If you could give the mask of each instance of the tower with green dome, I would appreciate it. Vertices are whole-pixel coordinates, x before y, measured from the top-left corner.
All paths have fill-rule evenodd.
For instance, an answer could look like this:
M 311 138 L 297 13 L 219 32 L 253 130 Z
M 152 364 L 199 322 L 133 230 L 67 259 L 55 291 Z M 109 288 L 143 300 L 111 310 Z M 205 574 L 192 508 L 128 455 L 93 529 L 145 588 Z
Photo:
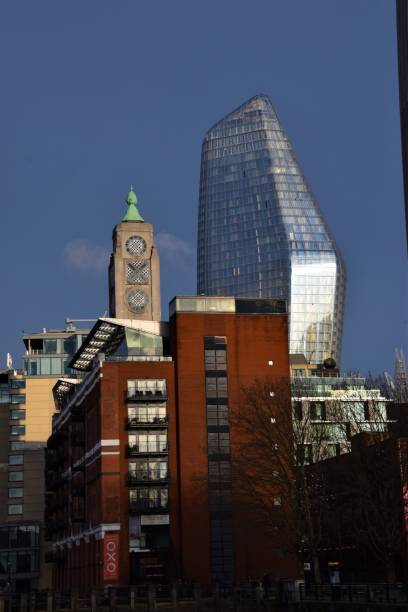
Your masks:
M 122 221 L 115 226 L 113 232 L 113 250 L 110 261 L 109 270 L 109 308 L 110 316 L 121 319 L 135 319 L 159 321 L 161 316 L 160 297 L 160 272 L 159 257 L 154 244 L 153 226 L 145 222 L 138 209 L 138 199 L 132 185 L 125 201 L 127 209 Z

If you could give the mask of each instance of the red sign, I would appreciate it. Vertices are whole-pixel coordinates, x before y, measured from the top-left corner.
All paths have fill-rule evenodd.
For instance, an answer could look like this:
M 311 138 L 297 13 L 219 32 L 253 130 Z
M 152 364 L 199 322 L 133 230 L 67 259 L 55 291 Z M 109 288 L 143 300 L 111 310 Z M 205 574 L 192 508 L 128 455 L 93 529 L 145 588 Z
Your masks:
M 104 581 L 109 583 L 110 582 L 119 580 L 119 533 L 105 533 L 104 538 Z

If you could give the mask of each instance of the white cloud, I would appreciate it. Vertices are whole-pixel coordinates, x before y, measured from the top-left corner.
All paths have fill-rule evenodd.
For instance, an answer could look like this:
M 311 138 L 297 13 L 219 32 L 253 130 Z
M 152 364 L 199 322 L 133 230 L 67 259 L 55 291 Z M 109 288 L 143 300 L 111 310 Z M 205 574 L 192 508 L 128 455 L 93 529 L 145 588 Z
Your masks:
M 85 272 L 101 272 L 107 270 L 109 259 L 109 252 L 106 248 L 96 244 L 89 240 L 85 239 L 76 239 L 68 242 L 64 248 L 64 260 L 67 266 L 74 270 Z
M 193 252 L 192 246 L 189 242 L 185 241 L 170 233 L 166 232 L 159 232 L 155 237 L 155 243 L 158 249 L 160 257 L 162 257 L 172 263 L 180 264 L 181 263 L 188 265 L 191 263 Z

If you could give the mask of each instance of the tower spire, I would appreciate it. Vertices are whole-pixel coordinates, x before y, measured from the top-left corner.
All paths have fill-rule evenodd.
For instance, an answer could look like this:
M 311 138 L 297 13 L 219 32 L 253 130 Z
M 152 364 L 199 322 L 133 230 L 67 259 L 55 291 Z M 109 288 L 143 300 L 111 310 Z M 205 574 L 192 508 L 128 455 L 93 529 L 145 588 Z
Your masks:
M 144 222 L 144 220 L 141 216 L 137 208 L 137 197 L 133 189 L 133 187 L 131 184 L 130 190 L 127 197 L 125 201 L 128 206 L 127 211 L 122 221 Z

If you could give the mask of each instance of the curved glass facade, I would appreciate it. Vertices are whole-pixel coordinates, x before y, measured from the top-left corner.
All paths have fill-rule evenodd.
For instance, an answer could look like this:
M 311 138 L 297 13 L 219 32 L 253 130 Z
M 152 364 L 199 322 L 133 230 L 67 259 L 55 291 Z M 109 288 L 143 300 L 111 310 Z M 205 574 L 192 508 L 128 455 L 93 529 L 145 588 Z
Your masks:
M 308 185 L 290 144 L 269 99 L 263 95 L 257 95 L 227 116 L 208 131 L 203 141 L 201 165 L 198 232 L 198 294 L 284 298 L 288 300 L 290 316 L 290 353 L 303 353 L 312 363 L 320 363 L 329 355 L 340 361 L 345 285 L 345 271 L 340 253 L 323 218 L 318 205 Z

